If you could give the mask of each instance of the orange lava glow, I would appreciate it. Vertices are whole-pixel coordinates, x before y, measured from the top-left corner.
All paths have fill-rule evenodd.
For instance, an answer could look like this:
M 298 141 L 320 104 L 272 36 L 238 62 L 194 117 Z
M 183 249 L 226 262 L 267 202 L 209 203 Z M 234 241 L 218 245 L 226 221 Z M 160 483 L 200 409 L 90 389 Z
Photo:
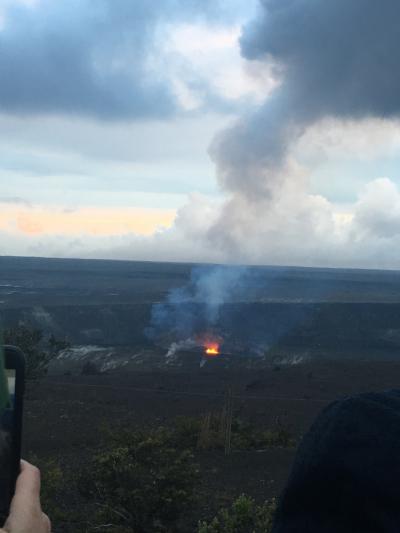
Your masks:
M 206 355 L 211 356 L 218 356 L 220 352 L 219 351 L 219 347 L 218 343 L 210 343 L 205 346 L 205 351 Z

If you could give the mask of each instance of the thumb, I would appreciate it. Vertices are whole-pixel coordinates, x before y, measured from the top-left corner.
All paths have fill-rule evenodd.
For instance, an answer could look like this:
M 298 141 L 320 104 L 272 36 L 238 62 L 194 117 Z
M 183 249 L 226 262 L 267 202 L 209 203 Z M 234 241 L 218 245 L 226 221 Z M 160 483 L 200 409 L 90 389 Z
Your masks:
M 21 460 L 21 468 L 20 473 L 17 479 L 15 493 L 11 503 L 10 514 L 16 511 L 20 512 L 21 508 L 26 507 L 33 508 L 31 507 L 36 507 L 40 508 L 40 487 L 41 483 L 40 478 L 40 472 L 38 468 L 23 460 Z
M 39 469 L 25 461 L 21 461 L 21 471 L 17 480 L 15 493 L 11 503 L 9 516 L 3 527 L 3 531 L 9 532 L 14 531 L 41 531 L 40 527 L 43 523 L 43 516 L 40 503 L 40 473 Z

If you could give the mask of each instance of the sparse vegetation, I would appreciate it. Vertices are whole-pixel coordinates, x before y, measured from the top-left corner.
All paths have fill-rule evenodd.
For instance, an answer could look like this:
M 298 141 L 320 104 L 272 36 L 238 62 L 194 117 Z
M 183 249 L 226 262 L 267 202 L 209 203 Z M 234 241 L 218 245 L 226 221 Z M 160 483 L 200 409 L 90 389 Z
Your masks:
M 229 509 L 221 509 L 213 519 L 209 522 L 205 521 L 199 522 L 198 533 L 270 533 L 272 526 L 274 513 L 276 508 L 276 503 L 274 499 L 267 501 L 260 505 L 257 504 L 253 498 L 242 494 L 233 503 Z
M 108 528 L 121 527 L 140 533 L 169 531 L 168 527 L 177 520 L 193 501 L 198 480 L 198 471 L 190 451 L 176 448 L 171 444 L 174 440 L 171 431 L 163 428 L 146 432 L 122 431 L 111 435 L 110 439 L 94 457 L 91 463 L 80 477 L 79 484 L 80 492 L 90 502 L 94 502 L 98 510 L 94 518 L 97 527 L 106 524 Z
M 274 426 L 269 429 L 260 429 L 251 424 L 245 422 L 238 418 L 233 420 L 232 429 L 232 435 L 233 447 L 239 449 L 256 449 L 272 447 L 278 447 L 289 448 L 295 446 L 295 441 L 289 429 L 284 425 L 280 419 L 276 419 Z
M 224 417 L 219 413 L 210 413 L 202 417 L 181 417 L 176 420 L 175 425 L 175 438 L 185 443 L 186 447 L 204 449 L 222 449 L 224 445 L 225 434 Z M 288 427 L 284 425 L 280 419 L 276 419 L 273 427 L 267 429 L 258 427 L 250 423 L 245 422 L 238 417 L 234 417 L 232 421 L 231 436 L 233 450 L 248 450 L 275 447 L 292 448 L 296 443 Z
M 66 531 L 87 532 L 105 529 L 120 533 L 147 533 L 186 532 L 188 527 L 184 517 L 191 516 L 194 522 L 202 516 L 204 490 L 195 457 L 201 425 L 201 417 L 178 417 L 172 426 L 137 430 L 132 428 L 110 427 L 103 428 L 101 442 L 90 460 L 83 469 L 65 463 L 63 467 L 54 459 L 40 459 L 36 457 L 29 457 L 42 471 L 42 499 L 43 507 L 53 519 L 54 525 L 64 525 Z M 275 504 L 272 500 L 259 506 L 250 496 L 242 495 L 233 502 L 231 508 L 223 508 L 207 521 L 199 522 L 198 533 L 268 533 Z M 236 438 L 243 431 L 250 432 L 248 427 L 235 421 Z
M 47 338 L 41 330 L 22 325 L 20 325 L 6 329 L 3 335 L 4 343 L 19 347 L 24 352 L 26 359 L 26 379 L 37 379 L 43 376 L 47 373 L 49 364 L 61 351 L 69 347 L 68 341 L 58 339 L 52 334 Z
M 72 519 L 66 512 L 61 502 L 59 501 L 59 497 L 63 490 L 66 483 L 65 474 L 61 468 L 60 464 L 53 458 L 47 459 L 41 459 L 35 455 L 29 457 L 29 460 L 34 464 L 40 468 L 41 474 L 41 503 L 43 508 L 51 515 L 53 523 L 57 524 L 63 521 Z

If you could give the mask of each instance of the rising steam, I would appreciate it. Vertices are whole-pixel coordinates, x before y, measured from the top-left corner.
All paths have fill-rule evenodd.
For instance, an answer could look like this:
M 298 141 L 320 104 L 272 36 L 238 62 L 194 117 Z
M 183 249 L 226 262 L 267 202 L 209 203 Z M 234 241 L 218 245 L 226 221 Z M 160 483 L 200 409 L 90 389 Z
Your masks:
M 152 309 L 151 324 L 149 335 L 156 339 L 165 336 L 172 337 L 180 340 L 171 345 L 170 350 L 172 350 L 171 356 L 186 343 L 190 343 L 192 339 L 199 335 L 204 335 L 213 330 L 219 319 L 221 306 L 244 290 L 247 269 L 239 267 L 209 266 L 193 267 L 189 281 L 185 286 L 171 290 L 167 297 L 165 302 L 155 304 Z

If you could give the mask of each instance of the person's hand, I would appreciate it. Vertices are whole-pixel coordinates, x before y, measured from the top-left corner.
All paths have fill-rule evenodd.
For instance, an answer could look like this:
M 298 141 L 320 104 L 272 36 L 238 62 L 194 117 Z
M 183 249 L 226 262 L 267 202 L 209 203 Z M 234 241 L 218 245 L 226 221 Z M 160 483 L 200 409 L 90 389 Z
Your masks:
M 0 531 L 2 533 L 50 533 L 51 529 L 51 524 L 49 518 L 42 511 L 40 501 L 40 473 L 39 469 L 25 461 L 21 461 L 21 470 L 17 480 L 15 493 L 10 506 L 10 513 L 3 527 Z

